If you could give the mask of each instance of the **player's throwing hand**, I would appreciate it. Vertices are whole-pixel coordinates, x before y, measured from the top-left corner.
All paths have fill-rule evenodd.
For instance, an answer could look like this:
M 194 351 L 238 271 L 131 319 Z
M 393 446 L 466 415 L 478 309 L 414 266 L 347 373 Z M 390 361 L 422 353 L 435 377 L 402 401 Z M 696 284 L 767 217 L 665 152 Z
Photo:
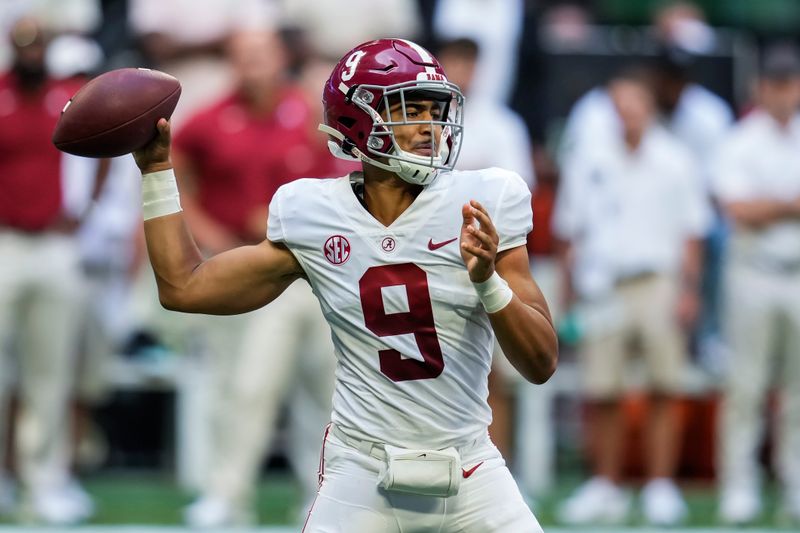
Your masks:
M 170 157 L 170 146 L 171 138 L 169 122 L 162 117 L 157 123 L 158 135 L 149 143 L 141 149 L 132 153 L 137 165 L 143 174 L 164 170 L 172 168 Z
M 462 205 L 462 213 L 463 221 L 460 238 L 461 255 L 469 273 L 470 280 L 474 283 L 480 283 L 485 281 L 495 272 L 495 261 L 499 239 L 497 232 L 487 211 L 478 201 L 472 200 L 467 204 Z

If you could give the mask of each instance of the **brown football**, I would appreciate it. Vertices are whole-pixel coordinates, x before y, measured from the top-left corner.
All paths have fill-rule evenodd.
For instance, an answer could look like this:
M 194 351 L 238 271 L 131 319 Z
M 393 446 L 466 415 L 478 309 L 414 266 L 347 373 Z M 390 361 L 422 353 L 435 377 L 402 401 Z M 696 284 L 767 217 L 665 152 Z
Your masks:
M 159 71 L 140 68 L 123 68 L 104 73 L 85 84 L 70 100 L 63 109 L 52 136 L 52 142 L 59 150 L 80 156 L 101 158 L 119 156 L 141 148 L 154 138 L 157 132 L 156 123 L 162 117 L 169 119 L 180 97 L 181 87 L 178 79 Z

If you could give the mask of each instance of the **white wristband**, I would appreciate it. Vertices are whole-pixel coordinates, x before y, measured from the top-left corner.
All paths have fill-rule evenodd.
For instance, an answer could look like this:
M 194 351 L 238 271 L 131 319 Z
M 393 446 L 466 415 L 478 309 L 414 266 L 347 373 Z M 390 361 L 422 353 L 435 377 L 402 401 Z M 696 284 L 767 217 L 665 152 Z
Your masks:
M 141 175 L 142 177 L 142 211 L 144 220 L 147 220 L 179 212 L 182 210 L 180 203 L 179 193 L 175 176 L 172 169 L 171 169 Z
M 487 313 L 494 313 L 506 307 L 511 301 L 513 297 L 513 292 L 508 286 L 507 282 L 495 272 L 485 281 L 480 283 L 473 283 L 477 293 Z

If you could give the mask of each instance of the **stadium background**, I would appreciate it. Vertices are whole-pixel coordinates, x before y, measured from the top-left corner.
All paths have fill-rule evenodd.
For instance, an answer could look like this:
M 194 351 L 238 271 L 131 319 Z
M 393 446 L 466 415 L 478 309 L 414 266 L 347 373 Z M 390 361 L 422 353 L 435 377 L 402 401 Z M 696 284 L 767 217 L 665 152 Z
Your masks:
M 90 460 L 78 465 L 80 478 L 96 501 L 97 513 L 91 522 L 95 526 L 140 524 L 179 525 L 181 511 L 193 493 L 186 488 L 186 452 L 193 444 L 184 417 L 191 416 L 194 373 L 201 359 L 190 342 L 159 344 L 143 330 L 117 355 L 110 375 L 114 385 L 110 398 L 93 412 L 99 433 Z M 514 44 L 514 71 L 505 73 L 511 81 L 506 100 L 524 118 L 532 138 L 539 179 L 548 177 L 548 161 L 554 160 L 559 133 L 571 105 L 582 93 L 603 82 L 610 73 L 632 58 L 652 57 L 656 52 L 652 29 L 653 13 L 666 2 L 658 0 L 508 1 L 522 20 L 518 39 Z M 800 2 L 793 0 L 697 0 L 715 36 L 714 45 L 698 54 L 691 66 L 692 77 L 724 98 L 739 116 L 750 102 L 750 88 L 762 46 L 777 39 L 797 40 L 800 23 Z M 548 531 L 555 531 L 553 508 L 586 474 L 590 453 L 581 432 L 582 406 L 576 391 L 575 360 L 568 333 L 564 336 L 561 368 L 553 381 L 537 390 L 519 392 L 518 400 L 548 405 L 544 426 L 549 433 L 552 450 L 528 450 L 523 427 L 517 427 L 515 450 L 517 463 L 529 460 L 541 466 L 541 453 L 546 454 L 548 473 L 533 481 L 535 474 L 516 464 L 521 484 L 531 498 L 537 516 Z M 89 75 L 124 66 L 153 66 L 153 62 L 126 18 L 131 0 L 74 1 L 1 0 L 0 23 L 5 30 L 18 15 L 30 10 L 47 18 L 58 33 L 80 35 L 102 49 L 102 58 L 86 68 Z M 719 375 L 714 363 L 697 358 L 682 407 L 687 429 L 678 476 L 691 508 L 691 528 L 714 528 L 716 506 L 713 459 L 715 414 Z M 270 531 L 292 530 L 301 494 L 287 467 L 281 431 L 269 456 L 265 458 L 258 498 L 259 522 Z M 642 398 L 633 392 L 626 403 L 630 428 L 627 473 L 632 481 L 641 475 L 641 460 L 636 451 L 638 429 L 646 415 Z M 563 8 L 575 8 L 579 20 L 568 19 L 593 35 L 594 39 L 565 46 L 556 37 L 554 13 Z M 431 0 L 407 1 L 418 18 L 412 37 L 428 44 L 438 37 L 433 18 L 437 2 Z M 345 34 L 356 3 L 341 0 L 340 18 L 328 22 Z M 70 58 L 69 47 L 63 60 L 80 64 L 86 49 L 77 47 Z M 770 530 L 782 528 L 768 511 L 759 526 Z M 451 9 L 475 10 L 475 1 L 447 2 Z M 285 32 L 291 43 L 305 43 L 302 33 L 295 27 Z M 58 22 L 59 11 L 75 14 L 73 27 Z M 767 509 L 775 508 L 774 488 L 769 486 Z M 770 459 L 770 442 L 764 443 L 763 461 Z M 538 253 L 552 252 L 545 238 Z M 496 2 L 487 1 L 484 9 L 491 10 Z M 303 61 L 303 53 L 298 51 L 294 60 Z M 639 530 L 633 517 L 630 531 Z

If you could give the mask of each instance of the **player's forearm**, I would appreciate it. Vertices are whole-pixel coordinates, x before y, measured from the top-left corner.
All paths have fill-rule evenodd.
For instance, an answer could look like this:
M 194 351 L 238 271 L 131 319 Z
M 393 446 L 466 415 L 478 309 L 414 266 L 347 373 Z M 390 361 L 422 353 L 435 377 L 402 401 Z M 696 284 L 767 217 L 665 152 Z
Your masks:
M 504 354 L 521 375 L 530 382 L 538 384 L 546 382 L 556 370 L 558 356 L 558 345 L 556 333 L 546 311 L 527 304 L 515 295 L 505 308 L 489 315 L 495 334 Z
M 183 310 L 180 303 L 184 300 L 183 293 L 190 284 L 192 274 L 202 262 L 203 258 L 190 233 L 182 213 L 177 213 L 154 218 L 144 221 L 146 244 L 149 258 L 155 274 L 159 295 L 159 300 L 165 308 L 176 310 Z
M 791 201 L 761 200 L 737 202 L 730 202 L 724 206 L 727 213 L 737 225 L 754 228 L 759 228 L 781 220 L 800 217 L 800 200 L 796 199 Z

